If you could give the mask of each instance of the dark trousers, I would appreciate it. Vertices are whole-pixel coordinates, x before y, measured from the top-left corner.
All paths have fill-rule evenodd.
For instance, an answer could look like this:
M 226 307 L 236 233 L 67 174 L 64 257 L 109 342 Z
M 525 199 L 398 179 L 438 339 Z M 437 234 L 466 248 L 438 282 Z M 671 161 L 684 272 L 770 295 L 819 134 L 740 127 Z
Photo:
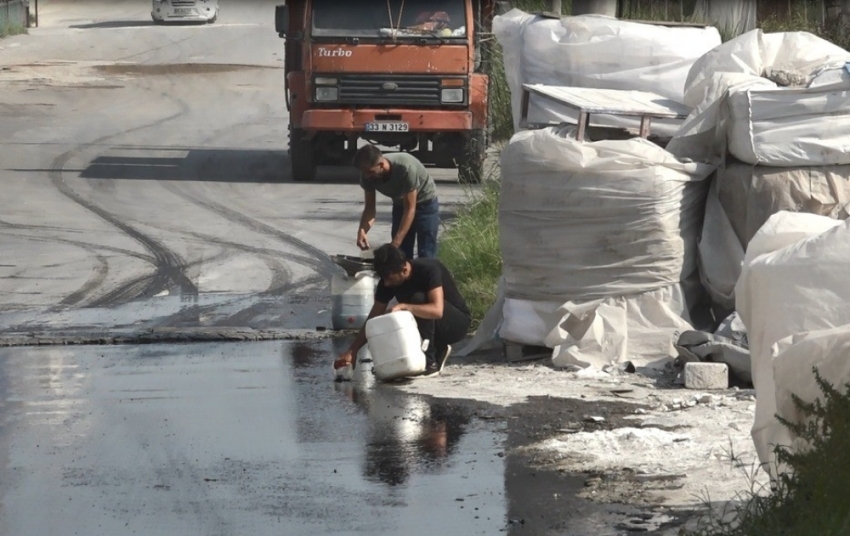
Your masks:
M 443 352 L 448 345 L 461 341 L 468 333 L 471 322 L 471 318 L 448 302 L 444 302 L 443 315 L 441 319 L 426 319 L 415 317 L 422 340 L 430 340 L 429 345 L 425 352 L 428 364 L 433 363 L 437 354 Z M 428 302 L 426 293 L 416 292 L 404 303 L 417 304 L 423 304 Z
M 414 242 L 416 242 L 418 255 L 419 258 L 435 258 L 437 253 L 437 237 L 439 226 L 439 201 L 435 199 L 416 205 L 414 220 L 400 247 L 405 253 L 408 259 L 414 259 Z M 404 211 L 403 205 L 394 204 L 392 208 L 392 237 L 396 236 Z

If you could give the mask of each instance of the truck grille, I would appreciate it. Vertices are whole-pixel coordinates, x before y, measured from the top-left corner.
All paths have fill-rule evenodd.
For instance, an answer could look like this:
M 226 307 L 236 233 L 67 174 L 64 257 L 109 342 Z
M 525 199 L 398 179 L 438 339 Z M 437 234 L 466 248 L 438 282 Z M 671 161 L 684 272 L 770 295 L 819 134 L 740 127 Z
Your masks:
M 171 3 L 172 7 L 194 7 L 196 2 L 194 1 L 196 0 L 172 0 Z
M 346 76 L 338 76 L 339 84 L 339 100 L 340 104 L 364 105 L 437 106 L 441 104 L 440 93 L 440 79 L 432 76 L 404 75 L 350 75 Z

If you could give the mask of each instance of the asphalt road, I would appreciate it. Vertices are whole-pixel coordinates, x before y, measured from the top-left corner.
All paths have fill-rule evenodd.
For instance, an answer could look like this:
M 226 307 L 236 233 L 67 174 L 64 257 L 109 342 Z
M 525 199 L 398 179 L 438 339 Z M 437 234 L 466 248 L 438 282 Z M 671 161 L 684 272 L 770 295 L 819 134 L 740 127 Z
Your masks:
M 40 28 L 0 41 L 0 251 L 0 332 L 82 327 L 239 326 L 310 329 L 328 324 L 328 281 L 334 267 L 328 254 L 358 254 L 354 241 L 362 196 L 352 169 L 322 168 L 316 183 L 294 183 L 289 175 L 287 113 L 283 97 L 283 44 L 273 29 L 274 0 L 224 1 L 219 21 L 212 25 L 154 26 L 151 21 L 149 1 L 40 0 Z M 451 170 L 434 170 L 445 218 L 467 194 Z M 389 201 L 382 199 L 372 240 L 379 244 L 389 239 Z

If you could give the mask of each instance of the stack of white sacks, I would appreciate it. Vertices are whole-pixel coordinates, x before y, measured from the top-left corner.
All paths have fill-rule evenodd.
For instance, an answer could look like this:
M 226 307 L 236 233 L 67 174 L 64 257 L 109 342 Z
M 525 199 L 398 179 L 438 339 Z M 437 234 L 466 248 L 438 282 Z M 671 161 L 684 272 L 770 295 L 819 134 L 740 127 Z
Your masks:
M 684 126 L 667 148 L 678 155 L 694 158 L 716 155 L 724 158 L 710 192 L 706 208 L 706 219 L 699 249 L 700 271 L 703 283 L 715 303 L 728 310 L 735 308 L 734 289 L 749 242 L 771 215 L 782 210 L 815 214 L 841 219 L 848 218 L 850 198 L 850 73 L 846 68 L 850 53 L 809 33 L 801 32 L 766 34 L 755 30 L 718 47 L 696 62 L 688 78 L 684 101 L 695 109 Z
M 521 83 L 654 91 L 694 109 L 665 150 L 643 139 L 576 142 L 570 126 L 517 133 L 503 151 L 500 227 L 504 272 L 499 298 L 476 336 L 479 342 L 496 335 L 507 341 L 552 347 L 554 365 L 605 366 L 628 360 L 639 366 L 666 361 L 676 332 L 690 329 L 683 283 L 697 273 L 717 305 L 737 310 L 747 328 L 757 400 L 753 435 L 759 457 L 775 476 L 772 448 L 778 444 L 799 446 L 775 414 L 797 423 L 801 419 L 791 399 L 792 392 L 809 402 L 820 395 L 811 368 L 839 387 L 850 381 L 850 220 L 850 147 L 850 53 L 808 33 L 763 34 L 759 29 L 717 47 L 718 41 L 702 51 L 711 30 L 657 28 L 599 17 L 567 17 L 559 21 L 513 12 L 494 21 L 494 30 L 505 52 L 505 65 L 518 122 Z M 567 111 L 538 103 L 532 106 L 533 121 L 568 119 Z
M 639 366 L 661 363 L 674 354 L 672 343 L 677 332 L 691 328 L 682 281 L 696 275 L 696 247 L 701 227 L 707 184 L 714 166 L 674 158 L 669 152 L 644 139 L 577 142 L 569 126 L 516 133 L 501 155 L 500 235 L 504 269 L 501 297 L 478 332 L 479 340 L 494 333 L 506 341 L 553 348 L 553 364 L 603 367 L 627 361 Z M 559 20 L 534 16 L 515 10 L 494 20 L 494 31 L 504 52 L 505 67 L 514 105 L 514 121 L 518 123 L 522 83 L 648 91 L 682 103 L 685 80 L 694 62 L 721 42 L 715 28 L 666 28 L 596 16 L 565 17 Z M 557 122 L 571 119 L 569 110 L 532 99 L 530 117 L 533 122 Z M 638 127 L 636 118 L 601 117 L 606 126 Z M 654 133 L 674 133 L 683 121 L 655 125 Z
M 747 329 L 757 404 L 752 436 L 761 462 L 773 477 L 786 469 L 775 465 L 774 448 L 779 445 L 800 449 L 801 443 L 775 416 L 799 423 L 803 417 L 793 404 L 792 393 L 808 403 L 821 396 L 812 370 L 815 366 L 824 378 L 842 391 L 850 378 L 850 290 L 846 269 L 850 264 L 850 222 L 846 221 L 850 212 L 850 73 L 847 69 L 850 53 L 808 33 L 764 34 L 755 30 L 717 48 L 697 63 L 689 76 L 686 101 L 697 108 L 668 149 L 695 157 L 709 153 L 725 157 L 710 191 L 699 251 L 701 278 L 717 304 L 737 310 Z
M 515 128 L 519 127 L 523 83 L 607 89 L 648 91 L 679 103 L 683 103 L 685 82 L 693 63 L 722 42 L 717 28 L 667 27 L 623 21 L 601 15 L 583 15 L 558 19 L 533 15 L 515 9 L 493 20 L 493 30 L 502 49 L 505 72 L 511 95 Z M 565 121 L 575 123 L 577 118 L 575 111 L 547 100 L 539 100 L 532 95 L 529 110 L 529 122 L 538 123 Z M 640 120 L 625 117 L 593 115 L 594 124 L 619 127 L 637 127 Z M 658 120 L 653 120 L 653 133 L 670 137 L 681 127 L 681 120 Z

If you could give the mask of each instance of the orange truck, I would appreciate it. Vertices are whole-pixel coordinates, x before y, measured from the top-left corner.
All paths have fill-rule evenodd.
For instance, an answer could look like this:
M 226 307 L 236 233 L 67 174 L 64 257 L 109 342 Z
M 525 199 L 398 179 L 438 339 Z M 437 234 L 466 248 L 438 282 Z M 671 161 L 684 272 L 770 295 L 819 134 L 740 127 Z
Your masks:
M 488 78 L 484 70 L 487 43 L 495 2 L 490 0 L 288 0 L 275 8 L 276 31 L 285 41 L 285 98 L 290 117 L 290 155 L 293 179 L 301 182 L 315 179 L 317 165 L 349 165 L 360 139 L 384 146 L 410 152 L 424 163 L 445 168 L 457 168 L 461 182 L 480 182 L 487 139 Z

